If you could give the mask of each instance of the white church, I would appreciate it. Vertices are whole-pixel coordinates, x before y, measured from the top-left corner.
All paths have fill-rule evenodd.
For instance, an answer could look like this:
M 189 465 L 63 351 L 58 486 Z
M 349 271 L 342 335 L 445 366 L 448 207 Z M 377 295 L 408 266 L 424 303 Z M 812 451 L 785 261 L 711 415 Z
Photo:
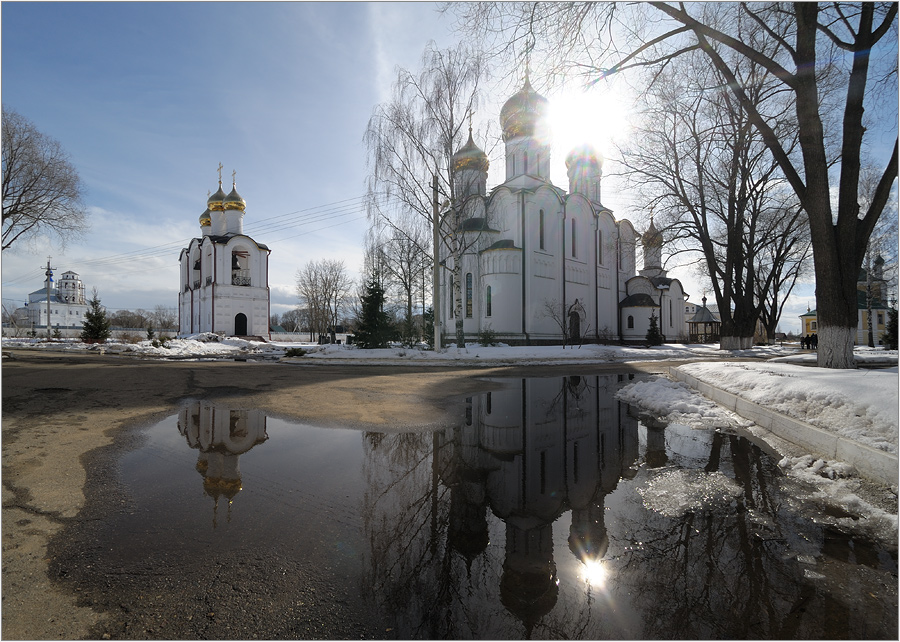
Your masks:
M 638 235 L 629 220 L 617 220 L 601 202 L 602 160 L 589 145 L 572 151 L 565 160 L 569 179 L 568 193 L 550 182 L 550 141 L 546 133 L 547 99 L 534 91 L 526 77 L 524 87 L 503 105 L 500 116 L 506 163 L 505 181 L 486 193 L 488 157 L 470 138 L 453 157 L 454 193 L 463 217 L 464 248 L 461 270 L 462 313 L 466 340 L 476 341 L 478 333 L 489 329 L 497 339 L 512 344 L 560 343 L 565 325 L 569 337 L 595 341 L 644 342 L 653 317 L 666 341 L 678 340 L 684 332 L 684 293 L 680 281 L 667 277 L 661 261 L 663 238 L 652 222 L 642 237 L 644 268 L 636 273 L 635 250 Z M 441 271 L 439 311 L 443 346 L 456 341 L 451 271 Z M 448 268 L 453 267 L 453 258 L 444 247 L 439 260 Z
M 216 333 L 225 336 L 248 336 L 269 338 L 270 293 L 268 283 L 268 265 L 269 249 L 243 233 L 243 219 L 247 203 L 238 193 L 233 180 L 233 190 L 227 196 L 222 188 L 220 164 L 218 190 L 208 198 L 206 211 L 199 218 L 201 236 L 194 239 L 180 252 L 179 335 L 184 336 L 204 332 Z
M 89 310 L 85 297 L 85 286 L 78 274 L 72 271 L 67 271 L 62 274 L 57 284 L 53 284 L 52 271 L 48 271 L 44 284 L 39 290 L 29 293 L 25 307 L 17 308 L 14 312 L 16 326 L 21 329 L 42 329 L 46 331 L 47 326 L 59 330 L 65 336 L 73 336 L 81 332 L 85 313 Z M 49 307 L 48 304 L 48 280 L 49 282 Z

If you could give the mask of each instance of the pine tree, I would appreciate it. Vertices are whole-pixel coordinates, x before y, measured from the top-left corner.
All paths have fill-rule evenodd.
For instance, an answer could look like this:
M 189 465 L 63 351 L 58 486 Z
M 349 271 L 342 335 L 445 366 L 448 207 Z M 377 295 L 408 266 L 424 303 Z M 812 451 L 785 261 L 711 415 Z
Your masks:
M 646 337 L 647 344 L 654 346 L 663 344 L 663 338 L 659 330 L 655 313 L 653 312 L 650 318 L 650 325 Z
M 377 273 L 373 273 L 365 285 L 365 292 L 361 299 L 361 311 L 357 330 L 354 336 L 355 343 L 362 348 L 381 348 L 386 347 L 393 332 L 390 316 L 383 311 L 385 292 L 379 281 Z
M 95 288 L 92 297 L 89 303 L 89 309 L 85 312 L 81 337 L 85 343 L 104 343 L 111 335 L 111 323 L 107 317 L 105 308 L 101 306 L 99 297 Z
M 888 322 L 886 326 L 886 329 L 882 336 L 885 347 L 891 350 L 896 350 L 898 347 L 898 310 L 893 308 L 888 310 Z
M 434 329 L 434 312 L 433 307 L 427 307 L 423 315 L 423 330 L 424 338 L 429 348 L 433 350 L 435 346 Z

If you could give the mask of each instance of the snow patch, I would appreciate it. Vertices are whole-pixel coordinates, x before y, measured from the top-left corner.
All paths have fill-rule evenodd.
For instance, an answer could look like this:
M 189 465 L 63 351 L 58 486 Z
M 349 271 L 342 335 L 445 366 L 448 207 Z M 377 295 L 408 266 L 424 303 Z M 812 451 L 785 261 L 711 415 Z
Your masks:
M 743 493 L 740 486 L 720 472 L 706 473 L 702 470 L 688 469 L 679 469 L 665 472 L 656 476 L 644 486 L 638 489 L 646 508 L 667 517 L 680 517 L 692 512 L 697 512 L 729 506 L 734 499 Z

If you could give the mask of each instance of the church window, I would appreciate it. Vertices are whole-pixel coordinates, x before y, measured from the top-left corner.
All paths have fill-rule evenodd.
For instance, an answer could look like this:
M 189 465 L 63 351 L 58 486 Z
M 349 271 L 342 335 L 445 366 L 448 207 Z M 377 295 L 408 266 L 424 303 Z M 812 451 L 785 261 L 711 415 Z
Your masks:
M 472 274 L 467 272 L 465 286 L 466 290 L 465 295 L 466 297 L 465 302 L 466 308 L 465 315 L 468 319 L 472 317 L 473 309 L 473 291 Z
M 486 292 L 486 299 L 485 304 L 486 304 L 485 308 L 487 317 L 491 317 L 492 313 L 492 287 L 487 285 Z
M 528 173 L 528 153 L 526 150 L 523 155 L 524 161 L 524 166 L 523 173 L 526 174 Z
M 630 329 L 634 329 L 634 317 L 630 314 L 627 318 L 627 328 Z
M 603 239 L 602 230 L 598 230 L 597 241 L 597 261 L 598 265 L 603 265 L 603 250 L 602 243 Z
M 672 302 L 673 301 L 669 300 L 669 322 L 670 320 L 669 326 L 673 328 L 673 319 Z
M 541 250 L 545 249 L 544 221 L 544 211 L 540 209 L 539 216 L 539 247 Z
M 448 299 L 449 305 L 449 316 L 451 319 L 454 315 L 454 281 L 452 275 L 449 280 L 449 295 Z
M 571 223 L 571 254 L 572 258 L 576 258 L 577 254 L 576 247 L 577 243 L 576 224 L 576 220 L 572 218 Z

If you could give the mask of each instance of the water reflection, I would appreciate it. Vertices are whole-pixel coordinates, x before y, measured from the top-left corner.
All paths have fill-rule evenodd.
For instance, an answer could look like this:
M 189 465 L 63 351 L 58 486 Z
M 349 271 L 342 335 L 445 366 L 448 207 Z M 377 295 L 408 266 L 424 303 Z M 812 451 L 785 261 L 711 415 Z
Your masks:
M 467 400 L 461 425 L 433 434 L 367 435 L 365 445 L 367 491 L 364 503 L 365 535 L 369 543 L 363 587 L 381 609 L 394 614 L 402 638 L 705 638 L 878 636 L 896 629 L 896 590 L 867 602 L 836 587 L 850 578 L 847 567 L 831 564 L 848 550 L 834 534 L 789 507 L 792 482 L 782 477 L 775 463 L 745 439 L 719 432 L 668 426 L 650 417 L 638 417 L 613 398 L 620 376 L 525 379 Z M 858 558 L 874 560 L 884 579 L 896 581 L 896 555 L 881 551 L 865 557 L 871 546 L 856 545 Z
M 177 429 L 190 447 L 199 451 L 195 468 L 202 477 L 204 493 L 213 499 L 213 526 L 217 526 L 217 516 L 219 500 L 224 497 L 228 504 L 230 521 L 232 500 L 243 489 L 240 468 L 240 456 L 268 439 L 266 431 L 266 415 L 260 410 L 233 409 L 227 406 L 208 401 L 194 401 L 183 406 L 178 415 Z
M 819 513 L 800 482 L 781 476 L 776 463 L 743 438 L 710 430 L 695 430 L 637 415 L 614 397 L 625 378 L 605 375 L 489 382 L 490 391 L 459 403 L 458 425 L 438 431 L 379 433 L 301 425 L 211 401 L 193 402 L 148 431 L 141 447 L 124 455 L 119 466 L 128 506 L 76 524 L 67 534 L 68 554 L 53 557 L 60 576 L 90 587 L 102 572 L 102 597 L 131 595 L 130 604 L 146 604 L 145 596 L 202 586 L 202 601 L 178 603 L 195 622 L 215 612 L 216 629 L 203 630 L 201 637 L 338 638 L 464 639 L 841 638 L 897 637 L 896 549 L 863 540 L 841 525 L 853 519 L 825 506 Z M 191 622 L 168 613 L 157 638 L 184 639 L 199 636 Z M 227 501 L 228 518 L 217 524 L 220 504 Z M 329 612 L 334 628 L 317 628 Z

